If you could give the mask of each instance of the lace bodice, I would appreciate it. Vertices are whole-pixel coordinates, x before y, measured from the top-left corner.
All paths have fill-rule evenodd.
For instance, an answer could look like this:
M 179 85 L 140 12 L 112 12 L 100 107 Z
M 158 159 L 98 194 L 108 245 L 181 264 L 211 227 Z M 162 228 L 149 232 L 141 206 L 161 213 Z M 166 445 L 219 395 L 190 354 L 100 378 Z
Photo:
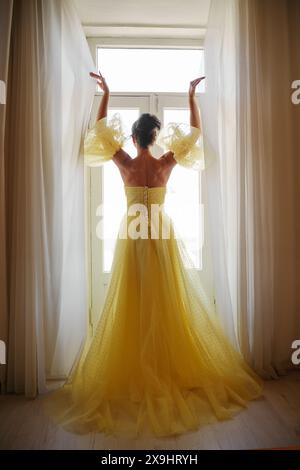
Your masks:
M 146 186 L 125 186 L 125 192 L 127 200 L 127 207 L 133 204 L 143 204 L 149 208 L 151 207 L 151 204 L 158 204 L 160 205 L 164 203 L 166 191 L 166 187 L 152 187 L 150 188 Z

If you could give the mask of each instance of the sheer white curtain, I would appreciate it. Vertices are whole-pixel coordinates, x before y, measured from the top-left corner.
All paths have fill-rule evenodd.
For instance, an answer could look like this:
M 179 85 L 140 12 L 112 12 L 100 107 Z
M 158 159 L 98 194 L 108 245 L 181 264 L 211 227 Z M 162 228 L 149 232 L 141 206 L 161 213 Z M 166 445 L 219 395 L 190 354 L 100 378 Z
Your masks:
M 206 169 L 203 173 L 204 196 L 206 203 L 206 213 L 207 236 L 209 240 L 213 267 L 213 277 L 215 293 L 216 310 L 230 339 L 237 345 L 235 328 L 237 310 L 236 287 L 236 246 L 237 242 L 236 195 L 235 165 L 237 161 L 233 158 L 235 149 L 235 132 L 236 128 L 235 115 L 235 97 L 236 82 L 235 65 L 236 57 L 235 52 L 236 30 L 235 12 L 236 2 L 230 0 L 226 2 L 222 1 L 212 1 L 205 41 L 205 67 L 206 79 L 205 83 L 206 91 L 200 102 L 205 148 Z
M 9 329 L 7 379 L 7 390 L 24 393 L 29 396 L 45 390 L 46 376 L 63 376 L 69 372 L 84 337 L 87 317 L 84 215 L 83 138 L 87 125 L 95 87 L 87 73 L 94 67 L 83 31 L 72 2 L 68 0 L 19 0 L 14 2 L 12 15 L 10 60 L 8 79 L 5 160 L 8 308 L 6 313 Z
M 300 170 L 299 159 L 300 137 L 300 108 L 291 103 L 292 81 L 299 79 L 300 61 L 299 46 L 297 37 L 300 20 L 300 5 L 297 1 L 279 0 L 275 2 L 268 0 L 212 0 L 205 49 L 207 77 L 207 92 L 203 104 L 203 116 L 208 152 L 212 152 L 215 161 L 207 175 L 210 206 L 210 224 L 213 234 L 212 251 L 214 258 L 217 304 L 220 315 L 231 315 L 235 320 L 236 331 L 241 349 L 247 359 L 263 377 L 276 376 L 291 365 L 292 341 L 300 337 L 299 296 L 299 196 Z

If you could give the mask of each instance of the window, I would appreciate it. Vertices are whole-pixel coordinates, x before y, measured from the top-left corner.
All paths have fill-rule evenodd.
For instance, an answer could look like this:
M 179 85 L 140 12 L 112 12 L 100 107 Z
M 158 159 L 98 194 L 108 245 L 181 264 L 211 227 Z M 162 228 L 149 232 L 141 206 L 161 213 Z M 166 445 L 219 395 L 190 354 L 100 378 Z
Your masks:
M 176 92 L 182 93 L 187 91 L 187 85 L 191 79 L 203 75 L 204 71 L 204 57 L 203 50 L 199 49 L 157 49 L 133 48 L 129 49 L 121 48 L 107 48 L 97 47 L 97 60 L 98 68 L 105 77 L 109 77 L 109 84 L 112 92 L 162 92 L 167 93 Z M 202 82 L 199 91 L 204 91 L 204 82 Z
M 149 112 L 157 115 L 165 126 L 168 122 L 189 122 L 189 114 L 187 92 L 189 81 L 203 71 L 203 50 L 125 49 L 98 48 L 99 69 L 105 75 L 111 89 L 108 118 L 115 112 L 120 112 L 127 135 L 131 135 L 131 126 L 141 113 Z M 88 169 L 88 180 L 89 194 L 87 199 L 90 230 L 90 248 L 91 324 L 98 317 L 104 297 L 112 262 L 115 243 L 120 221 L 126 209 L 126 203 L 123 185 L 118 169 L 112 161 L 99 168 Z M 187 170 L 177 165 L 173 171 L 169 181 L 165 206 L 184 240 L 195 266 L 201 271 L 202 266 L 203 226 L 201 207 L 201 173 Z M 103 240 L 96 236 L 96 227 L 100 220 L 97 209 L 100 205 L 103 209 Z M 90 122 L 94 122 L 102 94 L 96 93 Z M 136 150 L 129 138 L 124 149 L 132 156 L 136 156 Z M 154 145 L 153 154 L 160 157 L 162 150 Z M 120 64 L 126 65 L 126 74 L 120 74 Z M 143 72 L 142 76 L 136 74 L 136 63 Z

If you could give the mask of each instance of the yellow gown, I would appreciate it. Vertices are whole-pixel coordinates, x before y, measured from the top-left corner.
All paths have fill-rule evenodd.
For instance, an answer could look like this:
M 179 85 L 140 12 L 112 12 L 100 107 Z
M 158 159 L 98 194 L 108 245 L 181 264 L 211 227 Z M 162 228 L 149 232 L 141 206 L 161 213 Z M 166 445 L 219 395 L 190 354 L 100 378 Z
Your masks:
M 130 224 L 137 218 L 128 211 L 121 222 L 120 235 L 117 239 L 109 284 L 105 301 L 94 336 L 87 339 L 83 352 L 66 384 L 47 398 L 47 407 L 53 418 L 69 430 L 81 433 L 95 431 L 136 437 L 139 433 L 149 433 L 159 436 L 170 436 L 197 429 L 201 425 L 230 418 L 238 411 L 245 407 L 248 401 L 259 397 L 262 391 L 262 382 L 233 347 L 222 330 L 213 308 L 203 290 L 196 270 L 192 266 L 183 242 L 177 238 L 173 223 L 163 210 L 152 220 L 153 204 L 163 205 L 167 188 L 125 187 L 128 209 L 134 204 L 140 204 L 148 209 L 140 218 L 141 235 L 137 237 L 128 236 Z M 88 165 L 95 166 L 109 160 L 124 143 L 126 138 L 119 118 L 116 114 L 108 124 L 106 118 L 101 120 L 89 131 L 85 143 L 85 158 Z M 199 130 L 189 126 L 171 124 L 159 134 L 159 144 L 173 151 L 178 163 L 188 167 L 203 167 L 203 148 Z

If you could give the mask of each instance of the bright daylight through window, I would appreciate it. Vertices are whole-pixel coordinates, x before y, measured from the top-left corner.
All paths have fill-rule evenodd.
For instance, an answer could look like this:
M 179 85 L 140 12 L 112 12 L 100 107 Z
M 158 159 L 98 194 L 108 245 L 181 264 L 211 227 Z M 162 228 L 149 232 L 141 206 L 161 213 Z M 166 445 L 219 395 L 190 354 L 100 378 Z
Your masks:
M 113 92 L 144 92 L 185 93 L 187 90 L 187 85 L 192 78 L 203 75 L 204 69 L 204 55 L 203 50 L 197 49 L 153 49 L 137 48 L 133 49 L 115 48 L 99 48 L 97 50 L 97 57 L 100 70 L 105 76 L 109 77 L 110 89 Z M 204 90 L 204 83 L 203 81 L 198 90 L 200 92 Z

